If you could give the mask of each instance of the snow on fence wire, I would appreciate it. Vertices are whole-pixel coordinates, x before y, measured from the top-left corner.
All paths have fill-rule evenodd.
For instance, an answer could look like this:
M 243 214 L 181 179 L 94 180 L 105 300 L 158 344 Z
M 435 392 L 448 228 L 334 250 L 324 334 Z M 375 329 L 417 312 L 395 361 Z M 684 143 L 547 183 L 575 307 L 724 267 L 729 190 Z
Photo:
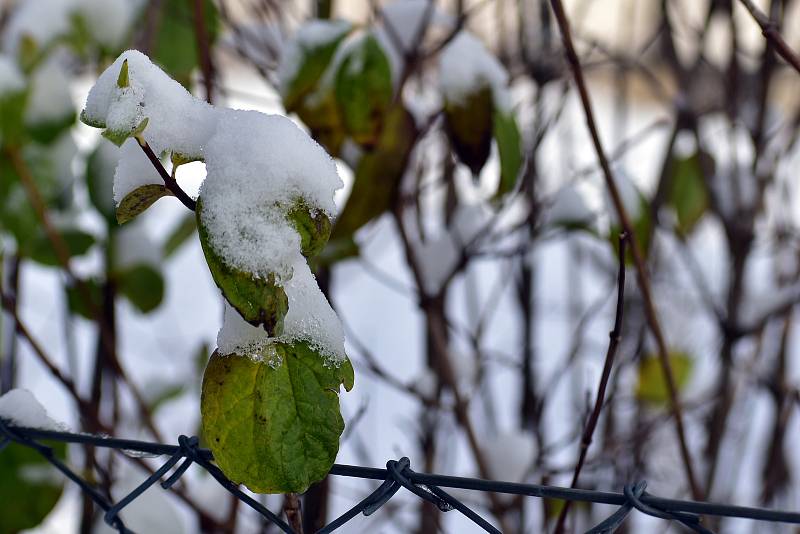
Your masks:
M 198 447 L 198 437 L 179 436 L 177 446 L 173 445 L 92 435 L 18 427 L 0 418 L 0 453 L 11 441 L 33 449 L 82 489 L 104 512 L 104 522 L 122 533 L 134 534 L 123 525 L 119 512 L 168 473 L 174 466 L 179 465 L 160 485 L 166 489 L 174 485 L 193 463 L 205 469 L 228 491 L 286 533 L 295 533 L 289 525 L 230 480 L 214 465 L 211 451 Z M 402 487 L 436 506 L 443 512 L 457 510 L 489 533 L 501 532 L 476 512 L 441 488 L 449 488 L 614 505 L 620 508 L 586 533 L 598 534 L 615 532 L 634 508 L 647 515 L 671 521 L 677 521 L 695 532 L 706 533 L 712 532 L 700 523 L 703 515 L 796 524 L 800 524 L 800 513 L 749 507 L 662 498 L 645 492 L 646 483 L 642 481 L 625 486 L 622 493 L 618 493 L 420 473 L 411 470 L 408 458 L 388 461 L 386 469 L 337 464 L 330 471 L 331 475 L 383 481 L 377 488 L 345 513 L 319 530 L 317 534 L 332 532 L 360 514 L 371 515 L 389 501 Z M 164 464 L 120 501 L 114 503 L 55 456 L 52 449 L 37 440 L 47 440 L 109 448 L 121 451 L 170 457 Z

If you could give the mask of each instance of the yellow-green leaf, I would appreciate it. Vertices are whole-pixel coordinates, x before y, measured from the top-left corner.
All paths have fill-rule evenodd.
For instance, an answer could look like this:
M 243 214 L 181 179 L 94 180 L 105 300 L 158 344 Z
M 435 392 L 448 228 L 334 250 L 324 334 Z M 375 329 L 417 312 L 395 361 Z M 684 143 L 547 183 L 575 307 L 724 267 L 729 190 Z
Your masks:
M 143 212 L 159 199 L 173 194 L 164 185 L 158 184 L 149 184 L 139 187 L 127 194 L 116 208 L 116 217 L 119 224 L 123 224 L 130 221 Z
M 343 384 L 348 391 L 353 385 L 353 368 L 347 359 L 338 367 L 327 364 L 324 358 L 302 341 L 292 344 L 277 343 L 263 349 L 260 362 L 245 356 L 213 354 L 204 373 L 201 402 L 203 435 L 220 468 L 234 483 L 242 483 L 256 493 L 303 492 L 313 483 L 323 478 L 329 471 L 336 457 L 344 424 L 339 408 L 339 387 Z
M 391 108 L 386 117 L 386 124 L 376 148 L 364 154 L 361 158 L 356 169 L 353 188 L 342 212 L 337 219 L 330 239 L 352 238 L 353 233 L 369 221 L 385 212 L 389 208 L 393 193 L 405 170 L 410 152 L 416 137 L 416 129 L 413 118 L 407 110 L 400 106 Z
M 324 213 L 318 210 L 311 210 L 304 201 L 298 200 L 288 214 L 288 219 L 301 237 L 301 250 L 303 255 L 307 258 L 312 258 L 321 253 L 327 242 L 330 236 L 332 224 L 330 218 Z
M 346 131 L 357 143 L 370 146 L 376 143 L 382 129 L 384 118 L 391 105 L 393 97 L 393 84 L 390 64 L 382 47 L 373 35 L 367 35 L 351 49 L 343 60 L 337 72 L 335 84 L 336 100 L 341 111 Z
M 712 158 L 707 153 L 697 152 L 688 157 L 673 158 L 671 168 L 669 202 L 675 210 L 678 222 L 677 229 L 683 235 L 690 233 L 706 212 L 709 204 L 707 189 L 704 180 L 703 168 L 701 160 Z
M 636 390 L 636 397 L 641 400 L 652 404 L 661 405 L 666 404 L 669 400 L 669 394 L 666 380 L 664 376 L 660 360 L 657 355 L 649 355 L 642 358 L 640 362 Z M 694 361 L 688 354 L 681 352 L 670 352 L 669 360 L 677 389 L 681 390 L 687 385 L 690 378 Z
M 523 160 L 522 155 L 522 142 L 519 130 L 513 114 L 500 111 L 495 111 L 493 118 L 493 133 L 497 145 L 500 162 L 500 180 L 495 197 L 498 198 L 512 191 L 516 184 Z
M 306 96 L 318 89 L 318 83 L 329 66 L 336 50 L 339 45 L 351 29 L 351 25 L 343 21 L 323 21 L 315 20 L 312 24 L 324 26 L 331 31 L 327 39 L 322 41 L 314 40 L 305 43 L 302 39 L 291 44 L 291 48 L 297 46 L 298 63 L 288 79 L 282 81 L 282 93 L 283 103 L 287 112 L 299 111 L 301 104 Z M 303 31 L 302 27 L 299 32 Z

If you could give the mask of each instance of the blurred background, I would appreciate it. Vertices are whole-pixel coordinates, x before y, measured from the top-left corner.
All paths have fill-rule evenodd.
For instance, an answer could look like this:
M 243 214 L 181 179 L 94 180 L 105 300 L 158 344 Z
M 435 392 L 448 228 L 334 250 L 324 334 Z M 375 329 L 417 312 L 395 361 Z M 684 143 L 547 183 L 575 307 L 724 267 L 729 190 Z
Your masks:
M 377 467 L 406 455 L 415 471 L 570 486 L 582 437 L 597 391 L 614 317 L 620 224 L 604 186 L 555 20 L 547 0 L 326 0 L 6 0 L 0 4 L 0 248 L 3 313 L 0 334 L 0 389 L 28 388 L 55 419 L 79 431 L 174 443 L 179 434 L 199 434 L 199 383 L 222 320 L 222 299 L 209 274 L 196 236 L 194 215 L 173 198 L 162 198 L 134 221 L 118 225 L 111 189 L 118 148 L 77 119 L 96 76 L 126 48 L 140 49 L 199 98 L 223 106 L 289 115 L 333 155 L 346 187 L 336 195 L 340 212 L 328 247 L 317 260 L 316 278 L 343 322 L 357 385 L 340 399 L 346 428 L 337 462 Z M 798 510 L 800 371 L 795 306 L 800 300 L 800 201 L 796 178 L 800 163 L 800 76 L 777 56 L 739 0 L 573 0 L 565 3 L 606 151 L 645 259 L 674 378 L 690 458 L 680 453 L 675 414 L 632 265 L 629 261 L 621 339 L 599 423 L 577 486 L 612 491 L 643 478 L 654 495 Z M 99 511 L 74 487 L 11 447 L 0 456 L 0 532 L 107 532 Z M 191 469 L 174 492 L 153 487 L 120 514 L 136 532 L 267 532 L 271 530 L 201 470 Z M 472 532 L 473 524 L 401 493 L 376 514 L 349 522 L 347 532 Z M 163 461 L 74 446 L 58 452 L 116 501 Z M 554 531 L 563 502 L 455 491 L 505 532 Z M 309 531 L 345 511 L 375 487 L 373 482 L 331 476 L 302 496 L 304 523 Z M 800 1 L 762 0 L 755 3 L 770 16 L 793 50 L 800 49 Z M 610 506 L 573 505 L 566 516 L 565 532 L 582 532 L 614 511 Z M 736 520 L 709 520 L 718 532 L 795 532 L 787 527 Z M 666 522 L 633 514 L 621 532 L 677 532 Z M 194 196 L 205 168 L 197 162 L 180 166 L 177 181 Z M 263 502 L 279 511 L 283 496 L 268 496 Z

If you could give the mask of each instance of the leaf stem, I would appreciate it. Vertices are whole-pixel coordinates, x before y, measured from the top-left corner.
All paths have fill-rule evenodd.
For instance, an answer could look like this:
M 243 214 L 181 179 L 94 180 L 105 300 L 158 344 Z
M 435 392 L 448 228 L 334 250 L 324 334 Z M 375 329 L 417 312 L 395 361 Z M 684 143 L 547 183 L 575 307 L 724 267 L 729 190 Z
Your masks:
M 149 145 L 140 135 L 135 138 L 141 148 L 163 180 L 166 187 L 172 193 L 188 208 L 194 212 L 196 209 L 196 201 L 193 199 L 180 187 L 175 178 L 168 173 L 157 156 Z

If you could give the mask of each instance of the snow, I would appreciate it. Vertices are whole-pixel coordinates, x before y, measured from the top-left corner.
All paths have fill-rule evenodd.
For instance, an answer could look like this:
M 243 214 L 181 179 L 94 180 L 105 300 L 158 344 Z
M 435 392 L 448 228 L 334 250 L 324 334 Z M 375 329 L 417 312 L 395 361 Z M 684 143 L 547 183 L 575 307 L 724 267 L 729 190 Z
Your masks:
M 435 1 L 425 0 L 400 0 L 389 3 L 381 9 L 385 26 L 391 26 L 391 30 L 387 28 L 387 35 L 392 30 L 394 36 L 399 40 L 403 50 L 396 50 L 401 55 L 412 49 L 415 40 L 423 29 L 423 24 L 427 23 L 427 32 L 434 27 L 452 27 L 454 20 L 436 6 Z M 391 45 L 396 45 L 395 41 L 390 37 Z M 432 9 L 429 16 L 428 9 Z
M 315 19 L 309 21 L 298 28 L 294 35 L 284 49 L 277 72 L 280 93 L 285 96 L 299 71 L 303 58 L 308 54 L 316 49 L 321 48 L 334 41 L 350 30 L 351 26 L 349 22 L 341 20 L 325 20 Z
M 425 0 L 399 0 L 382 7 L 382 23 L 376 28 L 374 33 L 376 38 L 386 52 L 391 65 L 394 82 L 398 81 L 404 66 L 404 57 L 406 52 L 419 43 L 413 43 L 424 21 L 429 2 Z M 426 35 L 430 35 L 433 30 L 442 28 L 449 29 L 454 26 L 454 19 L 434 5 L 428 25 Z M 402 50 L 398 48 L 398 39 Z
M 419 263 L 423 281 L 424 290 L 427 295 L 436 295 L 453 271 L 460 257 L 461 251 L 454 241 L 453 237 L 448 233 L 442 233 L 441 235 L 428 239 L 416 247 L 416 256 Z
M 614 179 L 624 207 L 629 219 L 632 225 L 637 220 L 641 213 L 643 208 L 643 195 L 625 171 L 618 169 L 614 173 Z M 606 187 L 604 187 L 606 203 L 611 227 L 616 227 L 621 224 L 611 196 Z
M 491 478 L 495 480 L 513 482 L 522 482 L 535 459 L 536 454 L 535 439 L 530 433 L 516 430 L 496 433 L 484 436 L 484 449 Z
M 108 48 L 116 48 L 120 46 L 127 36 L 131 25 L 135 19 L 142 4 L 142 0 L 77 0 L 76 12 L 84 18 L 88 30 L 96 42 Z
M 338 317 L 317 285 L 316 280 L 304 258 L 299 254 L 295 261 L 293 277 L 285 287 L 289 303 L 289 310 L 285 319 L 284 332 L 281 338 L 288 341 L 301 340 L 306 341 L 319 351 L 328 361 L 341 362 L 345 359 L 344 336 L 343 329 Z
M 25 36 L 33 39 L 40 50 L 56 38 L 67 33 L 70 27 L 69 15 L 74 7 L 74 0 L 27 0 L 18 3 L 12 14 L 4 31 L 3 47 L 10 55 L 16 55 L 20 40 Z
M 24 90 L 26 86 L 26 81 L 21 71 L 17 65 L 10 57 L 4 54 L 0 54 L 0 98 L 10 94 L 20 92 Z
M 250 111 L 225 110 L 222 115 L 217 132 L 209 143 L 206 153 L 207 176 L 200 190 L 203 207 L 203 217 L 212 247 L 234 267 L 264 276 L 274 273 L 280 282 L 291 278 L 291 266 L 299 249 L 300 237 L 284 216 L 296 201 L 301 198 L 312 211 L 319 210 L 332 217 L 335 213 L 334 192 L 344 185 L 337 173 L 334 161 L 315 141 L 287 118 Z
M 491 89 L 494 103 L 496 108 L 503 111 L 510 111 L 510 98 L 508 87 L 509 77 L 504 68 L 477 37 L 465 31 L 461 31 L 442 51 L 439 61 L 439 80 L 440 88 L 447 102 L 455 104 L 463 104 L 469 96 L 487 87 Z
M 205 146 L 216 129 L 217 121 L 217 110 L 205 102 L 194 97 L 179 83 L 171 78 L 139 51 L 129 50 L 120 55 L 115 62 L 102 73 L 89 93 L 84 111 L 84 119 L 90 123 L 105 125 L 113 131 L 130 131 L 147 118 L 148 123 L 143 136 L 157 154 L 168 151 L 188 157 L 202 159 Z M 117 82 L 124 60 L 128 61 L 130 87 L 118 88 Z
M 156 184 L 163 185 L 163 180 L 153 166 L 135 139 L 127 139 L 118 151 L 118 163 L 114 177 L 113 194 L 114 202 L 118 206 L 127 195 L 136 189 L 145 185 Z
M 116 48 L 123 42 L 142 4 L 142 0 L 27 0 L 18 3 L 10 18 L 3 42 L 4 48 L 11 53 L 16 53 L 20 40 L 24 35 L 32 38 L 41 50 L 56 39 L 69 33 L 73 27 L 73 17 L 80 16 L 91 36 L 97 43 L 107 48 Z
M 24 427 L 55 431 L 62 431 L 66 430 L 65 425 L 57 422 L 50 417 L 44 407 L 40 404 L 32 393 L 26 389 L 12 389 L 0 397 L 0 419 L 4 419 L 16 425 Z
M 29 125 L 38 125 L 59 122 L 73 116 L 75 109 L 69 89 L 69 74 L 63 66 L 62 62 L 57 56 L 53 56 L 45 62 L 31 75 L 31 89 L 26 106 L 25 115 L 25 122 Z
M 161 249 L 148 233 L 144 225 L 139 220 L 122 226 L 115 232 L 114 261 L 114 268 L 120 271 L 137 266 L 144 265 L 149 266 L 159 271 L 162 262 Z
M 567 184 L 556 192 L 549 207 L 546 212 L 545 218 L 547 225 L 572 224 L 584 224 L 589 223 L 594 220 L 595 214 L 589 206 L 585 194 L 575 184 Z
M 273 342 L 292 343 L 298 341 L 305 341 L 319 352 L 328 362 L 336 364 L 344 360 L 345 354 L 343 328 L 338 318 L 320 289 L 304 258 L 298 254 L 293 266 L 293 277 L 284 285 L 289 302 L 289 310 L 285 318 L 283 334 L 275 338 L 269 337 L 263 329 L 255 327 L 246 322 L 231 306 L 225 303 L 224 322 L 217 338 L 217 345 L 221 354 L 242 354 L 257 360 L 265 360 L 262 351 Z

